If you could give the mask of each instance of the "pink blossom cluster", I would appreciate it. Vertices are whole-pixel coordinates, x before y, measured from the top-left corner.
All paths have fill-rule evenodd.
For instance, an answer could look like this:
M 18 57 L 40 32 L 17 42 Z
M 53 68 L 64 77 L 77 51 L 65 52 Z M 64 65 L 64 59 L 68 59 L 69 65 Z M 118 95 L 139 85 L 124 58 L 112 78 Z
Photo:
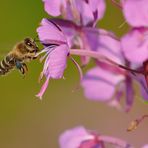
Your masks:
M 40 25 L 37 29 L 38 36 L 40 41 L 44 47 L 40 54 L 44 53 L 42 60 L 45 60 L 43 69 L 41 73 L 41 78 L 44 76 L 46 80 L 37 96 L 41 99 L 47 88 L 50 79 L 59 79 L 63 78 L 63 74 L 67 66 L 67 60 L 71 59 L 78 68 L 80 75 L 80 84 L 83 88 L 84 94 L 89 100 L 102 101 L 118 108 L 121 108 L 120 102 L 124 94 L 125 104 L 124 110 L 129 111 L 133 105 L 134 99 L 136 94 L 133 87 L 133 83 L 136 82 L 140 89 L 143 101 L 148 102 L 148 22 L 148 9 L 147 0 L 120 0 L 120 2 L 112 1 L 115 5 L 117 5 L 124 15 L 125 21 L 129 26 L 129 31 L 120 37 L 117 37 L 113 32 L 97 27 L 97 24 L 104 16 L 106 8 L 106 4 L 104 0 L 43 0 L 45 10 L 49 15 L 54 17 L 49 19 L 43 18 Z M 132 146 L 124 141 L 111 137 L 104 136 L 96 134 L 82 127 L 78 127 L 68 131 L 61 135 L 60 140 L 60 148 L 103 148 L 105 147 L 104 143 L 107 142 L 119 145 L 121 147 L 127 148 Z M 90 59 L 94 59 L 94 67 L 90 68 L 87 72 L 83 74 L 81 66 L 88 66 Z M 73 56 L 80 56 L 80 65 L 74 60 Z

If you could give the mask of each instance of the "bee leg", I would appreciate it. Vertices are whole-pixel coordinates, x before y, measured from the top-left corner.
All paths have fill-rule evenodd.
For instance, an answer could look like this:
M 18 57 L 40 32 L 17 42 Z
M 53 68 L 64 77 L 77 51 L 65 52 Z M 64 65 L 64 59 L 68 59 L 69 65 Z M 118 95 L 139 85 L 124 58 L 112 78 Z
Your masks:
M 21 69 L 20 67 L 20 72 L 24 75 L 27 73 L 28 69 L 26 64 L 25 63 L 21 63 L 22 65 Z
M 27 65 L 24 63 L 19 62 L 21 61 L 16 61 L 16 68 L 19 69 L 20 72 L 24 75 L 28 70 Z

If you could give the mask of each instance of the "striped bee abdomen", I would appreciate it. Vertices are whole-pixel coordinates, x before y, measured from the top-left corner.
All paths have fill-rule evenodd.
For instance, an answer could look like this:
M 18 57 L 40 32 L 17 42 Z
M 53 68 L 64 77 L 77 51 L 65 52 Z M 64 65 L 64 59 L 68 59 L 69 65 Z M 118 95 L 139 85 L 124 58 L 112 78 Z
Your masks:
M 14 68 L 15 66 L 15 62 L 14 58 L 13 58 L 8 55 L 8 56 L 5 57 L 0 63 L 0 75 L 4 75 Z

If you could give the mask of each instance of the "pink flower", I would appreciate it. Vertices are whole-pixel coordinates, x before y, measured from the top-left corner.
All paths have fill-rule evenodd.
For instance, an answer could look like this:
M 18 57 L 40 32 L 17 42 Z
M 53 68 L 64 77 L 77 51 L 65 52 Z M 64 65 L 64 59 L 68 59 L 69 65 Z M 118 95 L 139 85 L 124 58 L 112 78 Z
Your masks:
M 146 0 L 124 0 L 122 4 L 123 4 L 123 12 L 127 22 L 132 26 L 135 27 L 148 27 L 148 3 L 147 5 L 148 1 Z
M 92 134 L 87 131 L 84 127 L 80 126 L 69 130 L 68 130 L 61 135 L 59 140 L 60 146 L 60 148 L 90 148 L 95 147 L 104 148 L 100 145 L 102 145 L 102 141 L 101 143 L 100 141 L 95 139 L 95 135 Z
M 141 64 L 142 65 L 144 61 L 146 61 L 148 58 L 148 30 L 141 28 L 137 29 L 133 29 L 128 33 L 124 36 L 122 37 L 121 42 L 122 49 L 126 58 L 132 63 L 139 64 Z
M 112 73 L 104 68 L 104 69 L 97 66 L 88 71 L 85 75 L 83 79 L 81 84 L 84 90 L 84 93 L 87 98 L 93 100 L 105 101 L 110 100 L 113 95 L 114 95 L 117 85 L 118 84 L 124 80 L 124 76 L 117 74 Z
M 41 25 L 37 30 L 39 37 L 39 38 L 41 42 L 45 47 L 41 52 L 41 53 L 45 52 L 45 54 L 43 58 L 41 59 L 43 59 L 46 57 L 43 70 L 41 74 L 41 79 L 44 75 L 46 78 L 46 80 L 40 91 L 37 95 L 37 97 L 39 97 L 41 99 L 48 85 L 49 79 L 51 78 L 55 79 L 59 79 L 63 77 L 64 69 L 65 71 L 67 61 L 67 57 L 69 53 L 69 49 L 66 38 L 60 29 L 56 24 L 52 22 L 47 20 L 48 19 L 43 19 L 41 23 Z
M 118 138 L 112 137 L 110 136 L 100 135 L 93 131 L 87 130 L 82 126 L 78 126 L 78 127 L 71 129 L 68 130 L 61 134 L 59 140 L 60 148 L 105 148 L 107 147 L 103 144 L 106 143 L 111 144 L 117 146 L 115 147 L 132 148 L 132 146 L 125 141 Z
M 63 0 L 53 0 L 55 1 L 49 0 L 43 0 L 44 2 L 45 11 L 50 15 L 54 16 L 58 16 L 62 14 L 64 17 L 66 19 L 75 21 L 78 24 L 85 25 L 89 24 L 96 23 L 96 21 L 101 19 L 103 17 L 105 10 L 105 4 L 104 0 L 87 0 L 89 1 L 83 0 L 67 0 L 69 1 Z

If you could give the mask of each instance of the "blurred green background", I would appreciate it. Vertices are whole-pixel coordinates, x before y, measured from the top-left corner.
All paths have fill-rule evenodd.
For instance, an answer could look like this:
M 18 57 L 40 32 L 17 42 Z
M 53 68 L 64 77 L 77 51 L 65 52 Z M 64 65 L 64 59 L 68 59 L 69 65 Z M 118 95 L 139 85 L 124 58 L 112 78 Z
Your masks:
M 148 112 L 148 105 L 144 104 L 140 100 L 137 92 L 136 100 L 130 113 L 126 114 L 108 106 L 102 103 L 88 101 L 83 95 L 82 90 L 73 93 L 72 91 L 78 79 L 78 73 L 73 64 L 69 60 L 67 69 L 65 73 L 66 80 L 51 80 L 47 91 L 42 101 L 38 100 L 35 96 L 38 92 L 41 86 L 37 81 L 43 65 L 37 61 L 33 61 L 28 65 L 29 71 L 24 80 L 18 71 L 14 71 L 4 77 L 0 77 L 0 148 L 58 148 L 58 137 L 64 130 L 80 125 L 84 125 L 86 128 L 96 130 L 102 134 L 110 135 L 124 139 L 132 143 L 138 148 L 144 143 L 148 142 L 148 125 L 146 120 L 141 124 L 137 130 L 131 133 L 127 133 L 126 129 L 130 121 Z M 32 37 L 36 37 L 36 29 L 41 19 L 48 16 L 44 11 L 41 0 L 15 0 L 11 1 L 1 1 L 0 10 L 0 50 L 2 53 L 7 52 L 12 48 L 14 44 L 28 36 Z M 100 23 L 100 27 L 112 30 L 118 35 L 122 35 L 127 30 L 127 26 L 120 28 L 119 27 L 124 21 L 124 20 L 119 10 L 108 1 L 108 8 L 106 12 L 105 17 Z

